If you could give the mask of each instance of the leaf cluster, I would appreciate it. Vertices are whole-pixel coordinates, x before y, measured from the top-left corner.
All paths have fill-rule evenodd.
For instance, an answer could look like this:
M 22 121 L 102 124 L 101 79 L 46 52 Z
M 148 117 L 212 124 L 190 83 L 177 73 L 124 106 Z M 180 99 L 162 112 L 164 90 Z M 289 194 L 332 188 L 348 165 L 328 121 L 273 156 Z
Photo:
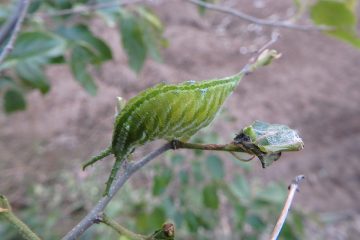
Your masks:
M 111 26 L 116 25 L 121 38 L 121 43 L 128 57 L 129 66 L 137 73 L 141 70 L 148 56 L 161 62 L 161 48 L 166 46 L 167 42 L 163 36 L 163 25 L 157 16 L 148 8 L 139 6 L 128 9 L 119 6 L 110 9 L 100 9 L 90 13 L 86 12 L 79 15 L 56 15 L 58 11 L 76 9 L 103 1 L 90 1 L 86 0 L 78 1 L 64 0 L 60 1 L 54 0 L 40 1 L 32 1 L 24 27 L 18 36 L 13 50 L 4 63 L 0 65 L 0 92 L 3 92 L 3 110 L 8 113 L 26 109 L 26 98 L 24 93 L 34 89 L 46 94 L 51 90 L 51 77 L 47 77 L 46 70 L 49 66 L 56 64 L 67 65 L 75 79 L 89 94 L 93 95 L 97 94 L 97 87 L 93 72 L 104 63 L 112 59 L 112 50 L 106 41 L 91 30 L 86 23 L 94 18 L 101 18 Z M 0 11 L 0 21 L 4 22 L 11 11 Z M 0 50 L 6 45 L 6 40 Z M 0 8 L 7 7 L 3 4 Z

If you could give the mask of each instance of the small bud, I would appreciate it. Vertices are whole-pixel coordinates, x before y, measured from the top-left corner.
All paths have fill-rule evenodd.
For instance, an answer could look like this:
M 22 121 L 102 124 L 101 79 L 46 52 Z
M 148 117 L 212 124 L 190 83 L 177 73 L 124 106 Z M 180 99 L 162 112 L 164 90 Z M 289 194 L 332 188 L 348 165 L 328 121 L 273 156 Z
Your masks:
M 164 234 L 168 237 L 173 237 L 175 234 L 175 229 L 174 224 L 170 223 L 165 223 L 162 228 L 163 228 L 163 230 Z
M 277 59 L 281 57 L 281 53 L 276 52 L 278 51 L 271 49 L 273 50 L 266 49 L 261 53 L 257 59 L 256 64 L 258 66 L 264 66 L 268 65 L 273 61 L 271 60 Z

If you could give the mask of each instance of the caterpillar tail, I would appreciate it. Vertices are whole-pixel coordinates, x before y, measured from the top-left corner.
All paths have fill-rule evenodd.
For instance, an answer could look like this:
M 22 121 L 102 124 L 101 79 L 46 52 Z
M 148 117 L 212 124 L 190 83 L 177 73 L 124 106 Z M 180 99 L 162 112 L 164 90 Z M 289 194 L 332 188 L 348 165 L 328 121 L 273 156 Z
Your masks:
M 111 153 L 112 155 L 112 147 L 110 146 L 104 150 L 97 155 L 92 157 L 92 158 L 85 163 L 83 164 L 82 169 L 84 170 L 89 166 L 90 166 L 96 162 L 110 155 Z
M 121 166 L 121 164 L 124 159 L 122 159 L 116 158 L 115 162 L 113 166 L 109 177 L 107 183 L 106 181 L 106 186 L 105 190 L 103 194 L 103 196 L 109 195 L 110 189 L 114 180 L 115 180 L 117 173 L 119 170 Z

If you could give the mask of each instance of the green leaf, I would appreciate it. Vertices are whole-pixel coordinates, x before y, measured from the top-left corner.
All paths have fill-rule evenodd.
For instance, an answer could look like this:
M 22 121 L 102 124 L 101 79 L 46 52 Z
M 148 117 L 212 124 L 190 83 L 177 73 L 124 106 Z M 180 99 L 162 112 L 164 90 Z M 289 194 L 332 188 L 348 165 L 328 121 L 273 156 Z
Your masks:
M 201 181 L 204 179 L 202 168 L 202 166 L 200 162 L 196 161 L 192 161 L 191 164 L 192 162 L 192 173 L 194 176 L 195 180 L 200 182 Z
M 62 55 L 65 49 L 65 42 L 60 38 L 53 34 L 46 32 L 39 32 L 41 31 L 35 32 L 24 32 L 20 33 L 16 41 L 14 49 L 7 59 L 12 60 L 25 60 L 29 58 L 38 57 L 53 57 L 57 56 Z
M 235 176 L 230 186 L 230 188 L 240 199 L 240 200 L 248 202 L 250 200 L 251 196 L 251 190 L 249 184 L 250 184 L 243 175 L 236 175 Z
M 157 30 L 159 31 L 163 31 L 163 26 L 160 19 L 151 11 L 151 9 L 143 7 L 139 7 L 138 9 L 137 7 L 137 11 L 143 19 L 144 19 L 153 27 Z
M 57 9 L 68 9 L 72 7 L 72 1 L 74 0 L 45 0 L 48 5 Z
M 256 194 L 256 199 L 259 200 L 264 201 L 268 203 L 277 204 L 282 204 L 285 200 L 287 193 L 287 189 L 284 185 L 280 184 L 271 183 Z
M 160 52 L 161 47 L 167 46 L 167 42 L 163 35 L 163 26 L 159 18 L 149 9 L 141 7 L 137 9 L 140 16 L 140 20 L 139 22 L 142 29 L 143 35 L 143 39 L 146 46 L 147 51 L 150 57 L 154 59 L 155 61 L 162 62 L 161 51 Z
M 247 207 L 244 206 L 239 204 L 235 204 L 234 209 L 234 218 L 237 224 L 237 227 L 239 231 L 241 231 L 245 223 L 247 211 Z
M 189 182 L 189 175 L 187 171 L 185 170 L 181 170 L 179 173 L 180 183 L 183 185 L 187 185 Z
M 32 0 L 30 4 L 28 9 L 28 13 L 32 14 L 36 12 L 40 7 L 43 1 L 41 0 Z
M 75 46 L 72 50 L 70 64 L 72 72 L 75 77 L 75 78 L 84 88 L 89 94 L 94 95 L 96 94 L 97 90 L 94 80 L 90 73 L 88 73 L 87 68 L 89 64 L 94 57 L 93 53 L 87 48 L 83 46 Z
M 179 154 L 173 154 L 171 158 L 172 164 L 175 165 L 182 165 L 184 163 L 185 159 L 185 157 L 183 155 Z
M 331 0 L 320 0 L 311 7 L 311 16 L 313 21 L 317 24 L 321 24 L 330 26 L 343 27 L 355 26 L 356 22 L 356 17 L 346 5 L 344 2 Z
M 262 220 L 260 216 L 254 214 L 247 216 L 247 217 L 245 221 L 248 224 L 258 233 L 260 233 L 266 229 L 266 223 Z
M 23 93 L 18 90 L 14 88 L 11 88 L 7 90 L 4 95 L 3 106 L 4 111 L 9 114 L 17 111 L 24 110 L 26 109 L 26 101 L 24 97 Z
M 196 215 L 192 212 L 191 211 L 187 211 L 186 213 L 185 211 L 184 218 L 186 223 L 188 227 L 190 232 L 197 232 L 197 229 L 200 227 L 198 223 Z
M 108 26 L 112 28 L 116 26 L 120 12 L 121 7 L 111 7 L 113 8 L 109 8 L 97 9 L 96 13 L 102 17 Z M 108 0 L 105 2 L 114 1 L 112 0 Z M 104 2 L 103 0 L 102 2 Z
M 360 48 L 360 39 L 358 35 L 354 31 L 340 30 L 333 30 L 335 31 L 331 31 L 327 32 L 330 33 L 328 34 L 334 36 L 344 41 L 349 43 L 358 48 Z
M 198 229 L 201 228 L 209 229 L 209 224 L 201 215 L 197 215 L 193 212 L 189 210 L 184 213 L 184 219 L 189 231 L 194 233 L 198 232 Z
M 149 216 L 151 227 L 153 229 L 155 229 L 162 225 L 165 222 L 166 218 L 165 210 L 161 207 L 157 207 L 153 209 L 153 210 Z
M 56 32 L 60 35 L 68 40 L 71 44 L 75 44 L 84 45 L 92 51 L 96 57 L 94 60 L 100 62 L 112 59 L 112 53 L 110 47 L 101 39 L 97 37 L 92 33 L 88 27 L 82 24 L 79 24 L 74 26 L 68 27 L 63 27 L 59 28 Z
M 221 159 L 218 156 L 214 155 L 209 155 L 206 160 L 206 164 L 207 168 L 211 175 L 214 179 L 220 180 L 224 178 L 225 174 L 223 163 Z
M 66 60 L 64 56 L 59 56 L 51 58 L 49 60 L 50 65 L 51 64 L 65 64 L 66 62 Z
M 219 200 L 217 190 L 217 186 L 213 184 L 212 184 L 205 186 L 203 190 L 203 205 L 211 209 L 217 209 L 219 206 Z
M 161 174 L 155 175 L 153 181 L 153 185 L 152 192 L 154 196 L 157 196 L 161 194 L 165 191 L 167 186 L 168 186 L 171 181 L 172 177 L 172 170 L 169 168 L 165 168 L 161 170 Z
M 16 72 L 22 81 L 27 85 L 33 88 L 35 88 L 39 89 L 41 93 L 45 94 L 46 93 L 50 90 L 50 85 L 47 79 L 46 78 L 42 68 L 43 67 L 33 61 L 26 60 L 26 61 L 19 62 L 16 66 Z
M 356 31 L 356 26 L 357 20 L 354 9 L 355 4 L 351 1 L 344 1 L 324 0 L 320 0 L 311 7 L 310 11 L 313 22 L 318 25 L 325 25 L 335 28 L 326 32 L 331 35 L 351 44 L 356 47 L 360 48 L 360 39 Z
M 305 217 L 300 213 L 296 211 L 292 211 L 291 216 L 291 225 L 292 229 L 296 234 L 300 236 L 304 234 L 305 230 L 304 224 L 305 222 Z
M 120 27 L 122 43 L 123 47 L 127 53 L 129 65 L 135 72 L 139 72 L 142 68 L 145 62 L 147 51 L 145 42 L 144 42 L 142 29 L 139 23 L 137 18 L 132 14 L 126 11 L 121 11 L 120 18 Z
M 304 238 L 299 236 L 298 235 L 297 237 L 296 232 L 294 232 L 292 228 L 288 222 L 289 221 L 286 221 L 283 226 L 279 235 L 279 240 L 288 240 L 286 239 L 299 240 Z
M 0 76 L 0 90 L 3 89 L 10 87 L 15 87 L 16 89 L 16 85 L 15 83 L 10 77 L 6 76 Z

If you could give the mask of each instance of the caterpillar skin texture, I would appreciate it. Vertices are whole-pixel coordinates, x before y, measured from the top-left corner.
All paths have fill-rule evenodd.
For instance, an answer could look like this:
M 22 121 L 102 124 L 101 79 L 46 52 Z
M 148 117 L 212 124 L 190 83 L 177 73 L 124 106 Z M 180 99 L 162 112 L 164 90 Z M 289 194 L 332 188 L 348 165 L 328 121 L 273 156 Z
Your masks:
M 101 159 L 111 154 L 115 155 L 116 160 L 111 172 L 109 179 L 106 184 L 105 195 L 109 194 L 110 187 L 120 167 L 123 160 L 127 158 L 136 147 L 157 139 L 175 140 L 176 139 L 185 141 L 202 128 L 210 124 L 227 98 L 234 90 L 244 75 L 252 72 L 258 68 L 269 64 L 281 56 L 274 50 L 265 49 L 257 58 L 253 63 L 247 65 L 237 74 L 233 76 L 220 79 L 207 80 L 199 82 L 191 81 L 176 85 L 172 85 L 160 84 L 145 90 L 135 97 L 131 99 L 117 116 L 115 120 L 112 142 L 111 146 L 106 149 L 98 155 L 91 158 L 88 162 L 84 164 L 83 169 Z
M 112 142 L 112 151 L 118 161 L 126 158 L 136 147 L 157 139 L 161 139 L 172 140 L 176 139 L 185 141 L 202 128 L 208 126 L 212 121 L 229 95 L 231 94 L 241 79 L 244 74 L 239 74 L 234 76 L 222 79 L 209 80 L 200 82 L 189 81 L 178 85 L 172 85 L 160 84 L 144 91 L 129 101 L 117 117 L 116 117 Z
M 111 184 L 115 178 L 122 161 L 132 153 L 136 147 L 157 139 L 165 139 L 170 141 L 175 139 L 184 141 L 188 139 L 202 128 L 210 124 L 227 98 L 233 91 L 245 74 L 242 72 L 238 74 L 227 78 L 208 80 L 199 82 L 191 81 L 176 85 L 159 84 L 140 93 L 129 101 L 115 119 L 114 129 L 111 147 L 105 150 L 97 156 L 93 157 L 89 162 L 84 165 L 84 168 L 105 157 L 111 154 L 115 155 L 116 160 L 106 185 L 105 195 L 109 193 Z

